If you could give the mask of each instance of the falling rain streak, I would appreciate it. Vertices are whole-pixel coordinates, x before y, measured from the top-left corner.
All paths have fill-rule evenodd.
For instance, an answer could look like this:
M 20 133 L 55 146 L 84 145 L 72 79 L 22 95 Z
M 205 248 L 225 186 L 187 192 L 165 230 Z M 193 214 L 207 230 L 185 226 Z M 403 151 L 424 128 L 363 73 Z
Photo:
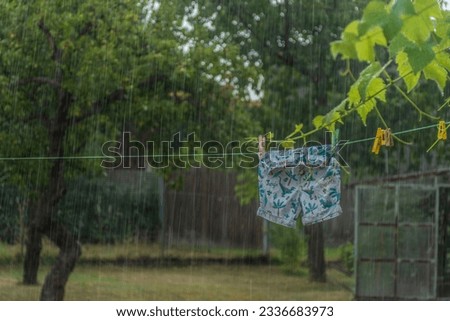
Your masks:
M 0 268 L 0 300 L 310 300 L 393 299 L 424 300 L 449 298 L 450 289 L 449 241 L 450 221 L 449 149 L 445 134 L 449 126 L 449 14 L 447 1 L 350 1 L 318 0 L 142 1 L 138 0 L 34 1 L 0 1 Z M 304 166 L 325 155 L 313 152 L 330 142 L 324 132 L 331 131 L 335 140 L 338 127 L 341 141 L 348 141 L 337 153 L 347 166 L 329 171 L 330 154 L 319 168 Z M 306 214 L 340 203 L 342 214 L 324 222 L 302 226 Z M 380 144 L 377 155 L 370 152 L 378 129 L 392 134 L 392 144 Z M 264 176 L 260 167 L 267 152 L 277 165 Z M 271 223 L 258 216 L 261 206 L 278 215 Z M 291 229 L 274 223 L 295 216 Z

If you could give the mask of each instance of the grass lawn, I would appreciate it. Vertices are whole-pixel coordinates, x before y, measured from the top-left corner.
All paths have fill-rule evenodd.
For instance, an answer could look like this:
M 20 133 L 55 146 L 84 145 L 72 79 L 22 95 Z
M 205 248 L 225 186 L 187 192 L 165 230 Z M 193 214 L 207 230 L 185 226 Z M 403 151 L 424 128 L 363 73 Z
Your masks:
M 118 245 L 84 245 L 81 260 L 70 277 L 66 289 L 65 300 L 284 300 L 352 300 L 353 279 L 333 269 L 327 269 L 328 283 L 313 283 L 309 281 L 306 268 L 301 268 L 294 274 L 287 273 L 284 267 L 276 263 L 260 265 L 228 264 L 206 264 L 200 263 L 190 266 L 139 266 L 108 264 L 118 258 L 134 259 L 141 257 L 159 258 L 162 252 L 158 245 L 128 244 Z M 18 245 L 11 246 L 0 243 L 0 300 L 38 300 L 41 286 L 58 250 L 48 242 L 45 242 L 41 256 L 42 263 L 38 279 L 41 285 L 33 286 L 20 285 L 22 274 L 21 251 Z M 186 247 L 167 250 L 165 255 L 182 259 L 196 259 L 256 257 L 261 254 L 255 249 L 233 249 Z M 340 252 L 334 250 L 330 250 L 326 252 L 327 261 L 335 260 Z M 103 261 L 102 264 L 91 263 Z M 276 258 L 276 252 L 271 255 Z
M 131 243 L 127 244 L 102 245 L 90 244 L 82 244 L 82 255 L 80 260 L 114 260 L 118 258 L 134 259 L 142 257 L 155 258 L 160 258 L 163 253 L 161 247 L 157 244 L 142 244 Z M 178 246 L 165 250 L 163 255 L 183 259 L 235 258 L 261 255 L 261 251 L 254 249 L 207 248 L 203 247 Z M 4 263 L 17 262 L 19 257 L 23 255 L 20 245 L 8 245 L 0 242 L 0 264 Z M 58 248 L 45 238 L 41 255 L 41 261 L 48 263 L 54 260 L 58 253 Z
M 249 266 L 199 265 L 201 266 L 154 268 L 105 266 L 78 266 L 71 276 L 66 287 L 66 300 L 352 300 L 352 293 L 344 287 L 352 287 L 352 279 L 334 270 L 328 270 L 328 283 L 310 283 L 307 278 L 306 270 L 296 275 L 290 275 L 284 272 L 280 266 L 267 265 L 261 266 Z M 22 270 L 20 266 L 9 266 L 1 265 L 0 270 L 0 300 L 38 300 L 41 286 L 24 286 L 20 284 Z M 38 281 L 42 282 L 50 266 L 45 266 L 41 269 Z

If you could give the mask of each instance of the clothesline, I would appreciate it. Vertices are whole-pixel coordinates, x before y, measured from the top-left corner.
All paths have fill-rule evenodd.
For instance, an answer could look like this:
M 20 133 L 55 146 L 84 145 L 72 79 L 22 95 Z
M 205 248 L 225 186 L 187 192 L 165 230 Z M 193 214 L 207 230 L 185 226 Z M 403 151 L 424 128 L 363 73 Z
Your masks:
M 156 154 L 134 155 L 121 155 L 120 158 L 138 158 L 142 157 L 147 158 L 151 157 L 154 158 L 183 157 L 201 157 L 206 156 L 210 157 L 239 156 L 237 155 L 246 156 L 254 155 L 258 152 L 231 152 L 229 153 L 198 153 L 176 154 Z M 32 156 L 10 157 L 0 157 L 0 161 L 10 161 L 33 160 L 86 160 L 115 158 L 115 156 L 97 155 L 81 155 L 79 156 Z M 410 129 L 391 133 L 397 136 L 428 129 L 437 128 L 436 124 Z M 366 138 L 355 140 L 347 140 L 343 146 L 371 141 L 375 139 L 375 137 Z M 445 122 L 446 126 L 450 126 L 450 121 Z
M 413 128 L 401 131 L 395 132 L 392 133 L 392 134 L 397 136 L 405 134 L 432 128 L 436 128 L 438 126 L 435 124 L 431 125 L 430 125 L 417 128 Z M 344 144 L 347 145 L 364 142 L 370 141 L 375 139 L 375 137 L 371 137 L 369 138 L 362 139 L 350 141 L 348 141 Z M 444 123 L 447 125 L 450 125 L 450 121 L 448 121 Z

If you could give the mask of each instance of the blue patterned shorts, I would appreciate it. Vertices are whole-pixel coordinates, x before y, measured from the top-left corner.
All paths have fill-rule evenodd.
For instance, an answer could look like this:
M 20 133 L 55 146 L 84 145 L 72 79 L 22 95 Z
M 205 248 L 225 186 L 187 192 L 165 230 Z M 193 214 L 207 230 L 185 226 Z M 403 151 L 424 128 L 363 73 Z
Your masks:
M 286 150 L 276 150 L 265 153 L 261 159 L 258 168 L 260 205 L 257 214 L 270 221 L 289 227 L 296 227 L 297 218 L 301 217 L 303 225 L 307 225 L 321 222 L 339 216 L 342 211 L 340 205 L 340 166 L 336 159 L 330 155 L 331 147 L 327 146 L 317 146 Z

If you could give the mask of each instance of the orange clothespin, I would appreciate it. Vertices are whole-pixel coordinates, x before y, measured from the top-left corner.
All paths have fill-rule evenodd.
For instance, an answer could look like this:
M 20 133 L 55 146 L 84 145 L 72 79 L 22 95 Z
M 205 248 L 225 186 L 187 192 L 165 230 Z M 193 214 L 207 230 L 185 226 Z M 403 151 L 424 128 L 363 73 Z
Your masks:
M 258 138 L 258 150 L 259 150 L 258 154 L 260 159 L 262 158 L 265 152 L 265 137 L 263 135 L 259 135 Z
M 379 154 L 380 148 L 382 144 L 383 138 L 383 131 L 380 127 L 379 129 L 378 127 L 376 135 L 372 149 L 372 153 L 374 153 L 377 155 Z
M 389 147 L 395 146 L 394 145 L 394 143 L 392 133 L 390 128 L 387 128 L 387 129 L 383 131 L 383 143 L 382 145 Z
M 447 130 L 445 121 L 441 120 L 438 124 L 438 140 L 446 140 L 447 138 Z

